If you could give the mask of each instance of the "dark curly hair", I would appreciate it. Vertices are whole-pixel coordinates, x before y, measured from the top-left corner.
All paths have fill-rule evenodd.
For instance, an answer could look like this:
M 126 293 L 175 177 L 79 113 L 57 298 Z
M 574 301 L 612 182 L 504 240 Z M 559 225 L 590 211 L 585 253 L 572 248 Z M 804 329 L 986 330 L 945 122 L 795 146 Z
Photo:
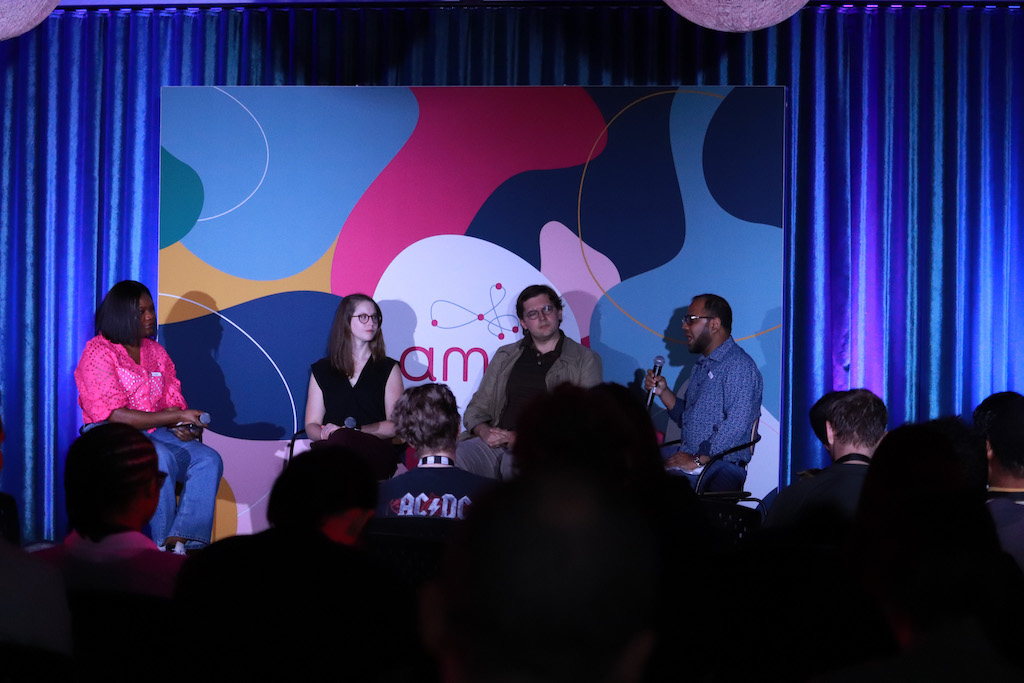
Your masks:
M 526 301 L 540 295 L 547 295 L 554 308 L 559 311 L 563 311 L 563 303 L 561 299 L 554 289 L 547 285 L 538 284 L 529 286 L 522 291 L 517 300 L 516 309 L 518 318 L 524 319 L 524 305 Z
M 393 415 L 397 435 L 419 450 L 437 452 L 453 452 L 460 425 L 460 419 L 456 399 L 446 384 L 425 384 L 407 389 L 395 404 Z

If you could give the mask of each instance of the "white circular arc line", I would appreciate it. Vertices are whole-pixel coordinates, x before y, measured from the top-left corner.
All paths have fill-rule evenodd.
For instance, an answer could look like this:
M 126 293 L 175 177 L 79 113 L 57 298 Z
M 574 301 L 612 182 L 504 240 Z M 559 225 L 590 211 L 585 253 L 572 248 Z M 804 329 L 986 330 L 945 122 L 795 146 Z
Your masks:
M 220 87 L 214 87 L 214 89 L 222 93 L 237 103 L 253 120 L 262 135 L 266 152 L 266 161 L 262 176 L 257 186 L 253 189 L 251 193 L 235 206 L 219 214 L 212 216 L 198 218 L 196 222 L 201 222 L 214 219 L 225 215 L 239 208 L 251 198 L 260 188 L 266 177 L 269 167 L 269 144 L 264 130 L 250 110 L 236 98 L 228 93 Z
M 293 435 L 297 430 L 297 415 L 295 409 L 294 399 L 282 372 L 266 350 L 248 333 L 233 321 L 218 311 L 196 301 L 170 294 L 158 293 L 158 297 L 165 297 L 190 303 L 216 315 L 230 324 L 254 344 L 265 356 L 276 371 L 284 386 L 289 399 L 293 416 Z M 239 518 L 250 511 L 268 497 L 270 490 L 269 488 L 261 497 L 236 513 Z
M 282 372 L 267 351 L 248 333 L 233 321 L 225 316 L 220 312 L 209 307 L 201 303 L 182 297 L 170 294 L 160 293 L 157 296 L 165 297 L 189 303 L 194 305 L 214 314 L 231 325 L 242 334 L 260 350 L 270 363 L 280 378 L 288 396 L 293 417 L 293 433 L 297 432 L 297 415 L 293 396 L 284 377 Z

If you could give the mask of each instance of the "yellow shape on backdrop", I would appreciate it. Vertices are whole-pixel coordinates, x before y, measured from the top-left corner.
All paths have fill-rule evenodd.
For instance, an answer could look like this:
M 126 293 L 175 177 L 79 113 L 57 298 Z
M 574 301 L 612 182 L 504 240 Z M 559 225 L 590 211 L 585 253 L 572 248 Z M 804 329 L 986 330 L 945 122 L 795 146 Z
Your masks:
M 237 535 L 238 523 L 237 501 L 234 492 L 226 479 L 222 478 L 216 498 L 214 521 L 211 540 L 215 541 L 232 536 Z
M 183 297 L 189 294 L 201 293 L 206 295 L 204 303 L 215 302 L 214 309 L 221 311 L 236 305 L 274 294 L 293 291 L 316 291 L 330 293 L 331 268 L 335 243 L 310 267 L 292 276 L 275 280 L 254 280 L 232 276 L 216 269 L 200 259 L 178 241 L 160 251 L 159 288 L 160 293 Z M 207 314 L 206 310 L 196 306 L 159 306 L 159 324 L 186 321 Z

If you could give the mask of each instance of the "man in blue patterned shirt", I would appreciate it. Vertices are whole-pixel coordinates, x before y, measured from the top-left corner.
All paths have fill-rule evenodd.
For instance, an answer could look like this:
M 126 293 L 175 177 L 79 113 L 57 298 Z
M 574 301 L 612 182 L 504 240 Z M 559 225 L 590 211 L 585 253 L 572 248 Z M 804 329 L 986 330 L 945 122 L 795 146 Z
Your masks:
M 759 418 L 764 380 L 754 361 L 731 337 L 732 310 L 725 298 L 712 294 L 700 294 L 693 299 L 683 319 L 683 327 L 689 351 L 702 355 L 693 367 L 680 399 L 670 392 L 665 377 L 656 377 L 649 369 L 644 386 L 662 400 L 670 417 L 681 426 L 681 442 L 678 451 L 666 458 L 666 466 L 671 472 L 685 475 L 693 486 L 712 456 L 745 444 L 751 440 L 755 421 Z M 743 448 L 729 453 L 709 468 L 701 487 L 703 491 L 741 490 L 746 478 L 746 466 L 751 457 L 751 449 Z

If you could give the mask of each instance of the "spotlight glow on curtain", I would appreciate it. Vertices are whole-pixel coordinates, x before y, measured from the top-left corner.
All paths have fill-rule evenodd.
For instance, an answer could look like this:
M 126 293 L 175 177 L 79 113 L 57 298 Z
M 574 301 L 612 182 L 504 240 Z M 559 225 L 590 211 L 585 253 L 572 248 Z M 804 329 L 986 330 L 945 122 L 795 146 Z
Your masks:
M 1024 266 L 1019 206 L 1024 79 L 1024 18 L 1016 7 L 808 7 L 776 27 L 753 34 L 724 34 L 698 29 L 661 5 L 634 7 L 460 7 L 57 11 L 32 32 L 0 44 L 0 387 L 7 438 L 0 487 L 19 496 L 26 539 L 63 536 L 62 461 L 80 420 L 72 372 L 91 329 L 96 300 L 115 281 L 129 277 L 156 284 L 159 95 L 161 85 L 789 85 L 788 283 L 783 451 L 793 471 L 819 464 L 820 449 L 809 429 L 805 411 L 826 390 L 864 385 L 880 394 L 890 408 L 891 424 L 968 411 L 993 390 L 1024 389 L 1024 358 L 1013 352 L 1013 340 L 1024 335 Z

